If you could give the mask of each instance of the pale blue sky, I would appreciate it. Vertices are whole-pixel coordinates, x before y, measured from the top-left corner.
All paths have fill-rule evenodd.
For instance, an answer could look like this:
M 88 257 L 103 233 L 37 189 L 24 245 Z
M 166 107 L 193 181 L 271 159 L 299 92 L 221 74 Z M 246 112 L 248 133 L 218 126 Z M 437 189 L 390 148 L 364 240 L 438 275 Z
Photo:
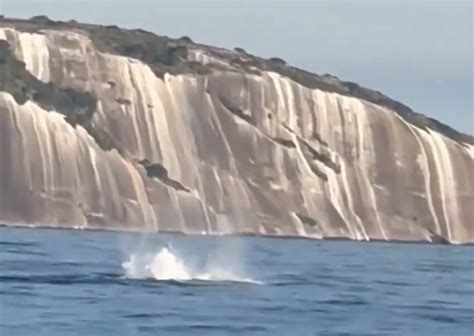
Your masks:
M 473 84 L 473 2 L 448 0 L 444 2 L 409 0 L 391 1 L 322 1 L 218 0 L 132 1 L 16 0 L 0 0 L 0 12 L 7 16 L 25 18 L 44 13 L 54 19 L 67 20 L 73 18 L 79 21 L 106 24 L 116 24 L 123 27 L 147 29 L 158 34 L 176 37 L 188 35 L 198 42 L 231 48 L 240 46 L 257 55 L 282 57 L 292 64 L 321 74 L 329 73 L 381 91 L 420 112 L 438 119 L 464 132 L 474 134 Z

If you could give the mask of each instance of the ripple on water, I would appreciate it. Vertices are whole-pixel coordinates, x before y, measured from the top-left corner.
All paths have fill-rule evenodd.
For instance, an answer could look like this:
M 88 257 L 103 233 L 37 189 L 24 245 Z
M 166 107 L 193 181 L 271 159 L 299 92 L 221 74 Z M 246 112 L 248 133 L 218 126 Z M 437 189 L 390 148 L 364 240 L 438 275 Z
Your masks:
M 54 233 L 54 239 L 61 240 L 61 245 L 51 241 L 51 232 L 36 232 L 5 229 L 0 232 L 0 335 L 62 336 L 71 334 L 100 335 L 138 334 L 143 335 L 246 335 L 390 335 L 471 336 L 473 323 L 472 248 L 443 247 L 441 254 L 436 246 L 411 246 L 408 254 L 404 245 L 322 243 L 265 240 L 241 238 L 245 253 L 241 254 L 242 263 L 232 263 L 234 254 L 216 253 L 225 261 L 216 265 L 213 250 L 222 240 L 210 237 L 193 238 L 182 236 L 175 238 L 161 235 L 141 237 L 116 234 L 61 231 Z M 135 264 L 138 277 L 130 277 L 122 264 L 135 250 L 131 249 L 121 250 L 123 236 L 139 242 L 125 245 L 150 247 L 150 258 Z M 264 284 L 258 285 L 240 281 L 244 279 L 264 279 Z M 142 238 L 151 240 L 142 245 Z M 168 253 L 163 252 L 164 245 L 168 247 Z M 390 259 L 389 268 L 384 259 Z M 385 257 L 371 258 L 375 254 Z

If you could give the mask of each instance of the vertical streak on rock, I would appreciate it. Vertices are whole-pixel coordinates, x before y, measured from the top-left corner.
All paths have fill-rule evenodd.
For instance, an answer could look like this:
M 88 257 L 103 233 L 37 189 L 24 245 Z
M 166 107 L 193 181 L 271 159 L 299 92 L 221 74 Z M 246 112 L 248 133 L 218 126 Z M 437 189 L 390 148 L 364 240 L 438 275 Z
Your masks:
M 13 98 L 9 95 L 4 94 L 0 94 L 1 97 L 6 106 L 11 117 L 11 121 L 13 125 L 16 129 L 19 136 L 17 140 L 21 145 L 18 146 L 20 150 L 19 150 L 17 158 L 13 157 L 12 160 L 17 161 L 21 161 L 21 165 L 23 169 L 20 176 L 25 176 L 26 181 L 25 186 L 28 189 L 25 191 L 32 191 L 33 187 L 32 174 L 28 162 L 28 158 L 29 154 L 27 149 L 26 140 L 26 132 L 23 130 L 22 125 L 18 119 L 22 117 L 16 113 L 15 107 L 16 103 Z M 13 164 L 12 167 L 16 167 Z M 20 164 L 17 165 L 20 166 Z
M 48 187 L 50 183 L 48 179 L 48 166 L 46 162 L 50 158 L 47 155 L 44 144 L 45 138 L 41 128 L 40 127 L 40 123 L 37 119 L 36 113 L 32 112 L 34 113 L 30 113 L 32 121 L 31 123 L 35 134 L 32 134 L 37 142 L 39 150 L 39 159 L 41 162 L 41 170 L 37 173 L 41 173 L 42 177 L 42 182 L 39 186 L 40 192 L 46 192 L 50 191 Z
M 436 231 L 434 232 L 439 235 L 442 235 L 441 227 L 433 202 L 433 197 L 431 187 L 432 180 L 431 175 L 427 154 L 424 143 L 420 137 L 420 131 L 409 124 L 404 120 L 398 116 L 397 117 L 398 120 L 406 125 L 408 129 L 418 143 L 420 148 L 422 160 L 420 164 L 423 174 L 425 185 L 425 191 L 427 203 L 430 210 L 430 213 L 435 224 Z
M 365 240 L 369 240 L 370 239 L 365 228 L 364 224 L 360 218 L 355 211 L 354 207 L 354 203 L 350 186 L 347 176 L 346 163 L 342 158 L 341 166 L 341 170 L 340 177 L 343 188 L 347 202 L 346 206 L 354 219 L 356 221 Z M 341 113 L 345 113 L 349 114 L 344 117 L 348 122 L 342 124 L 342 134 L 348 133 L 352 134 L 356 133 L 350 128 L 353 123 L 349 121 L 352 121 L 352 117 L 357 121 L 358 114 L 365 113 L 365 109 L 358 109 L 354 106 L 354 102 L 349 98 L 341 97 L 340 100 L 341 105 L 340 108 L 343 108 L 346 103 L 352 108 L 347 111 L 340 111 Z M 343 139 L 342 143 L 343 149 L 342 147 L 340 155 L 344 155 L 344 148 L 347 144 Z M 360 133 L 357 134 L 359 142 L 360 142 L 364 135 Z M 347 126 L 349 129 L 346 129 Z
M 134 125 L 136 126 L 138 131 L 137 136 L 140 146 L 138 158 L 147 158 L 153 162 L 158 159 L 156 156 L 158 152 L 156 144 L 159 142 L 155 136 L 158 129 L 157 121 L 154 117 L 155 107 L 158 103 L 155 98 L 157 94 L 154 75 L 150 80 L 147 72 L 148 68 L 143 67 L 140 63 L 127 63 L 130 68 L 130 73 L 132 101 Z M 166 119 L 161 118 L 158 122 L 166 124 Z M 138 120 L 144 119 L 143 124 Z M 148 106 L 152 106 L 150 109 Z
M 130 60 L 125 59 L 126 63 L 126 75 L 124 83 L 128 84 L 127 87 L 130 91 L 131 99 L 133 100 L 131 103 L 125 102 L 125 105 L 121 104 L 121 108 L 123 109 L 124 113 L 129 113 L 133 126 L 134 135 L 137 145 L 137 152 L 136 154 L 138 158 L 145 157 L 145 153 L 142 142 L 143 135 L 141 133 L 138 124 L 138 115 L 136 100 L 136 92 L 137 88 L 135 85 L 133 78 L 134 73 L 132 69 L 133 65 Z
M 134 166 L 129 162 L 123 160 L 123 163 L 127 169 L 133 185 L 134 191 L 139 208 L 140 207 L 145 227 L 151 224 L 154 229 L 158 231 L 158 224 L 156 221 L 154 210 L 148 200 L 148 197 L 145 190 L 142 179 Z
M 442 207 L 444 217 L 445 227 L 449 240 L 450 236 L 449 228 L 450 226 L 448 211 L 446 205 L 446 186 L 445 184 L 447 179 L 446 174 L 444 167 L 444 163 L 443 163 L 438 150 L 437 145 L 434 140 L 430 132 L 430 135 L 423 135 L 426 140 L 431 148 L 431 152 L 434 160 L 437 174 L 438 178 L 438 183 L 440 190 L 441 205 Z
M 41 34 L 18 33 L 17 36 L 20 45 L 22 58 L 26 65 L 26 69 L 40 80 L 46 83 L 50 81 L 49 64 L 49 52 L 47 44 L 47 37 Z
M 381 235 L 385 240 L 389 240 L 380 219 L 374 189 L 367 173 L 375 163 L 373 158 L 370 163 L 367 153 L 369 153 L 373 155 L 374 151 L 373 145 L 374 139 L 371 132 L 368 120 L 367 111 L 361 102 L 355 102 L 352 106 L 356 115 L 357 130 L 358 138 L 358 162 L 356 163 L 357 167 L 354 167 L 359 178 L 359 183 L 362 184 L 365 193 L 368 198 L 368 202 L 367 206 L 373 211 L 377 225 L 380 230 Z M 368 138 L 368 142 L 364 140 Z
M 458 198 L 456 194 L 457 187 L 450 153 L 447 147 L 446 141 L 449 141 L 438 133 L 431 130 L 432 140 L 435 145 L 435 147 L 438 151 L 436 155 L 444 163 L 440 167 L 443 171 L 443 181 L 439 180 L 443 185 L 444 192 L 442 195 L 445 212 L 447 219 L 447 224 L 448 240 L 453 241 L 453 234 L 456 238 L 456 228 L 460 227 L 458 206 L 457 202 Z

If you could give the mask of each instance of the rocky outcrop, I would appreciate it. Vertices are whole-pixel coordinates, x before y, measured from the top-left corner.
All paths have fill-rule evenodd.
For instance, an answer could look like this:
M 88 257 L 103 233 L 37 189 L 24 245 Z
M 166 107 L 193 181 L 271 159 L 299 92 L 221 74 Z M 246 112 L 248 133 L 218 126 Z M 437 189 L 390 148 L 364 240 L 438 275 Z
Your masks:
M 42 17 L 27 21 L 0 19 L 0 166 L 0 221 L 5 223 L 156 231 L 179 231 L 188 233 L 285 235 L 324 238 L 445 241 L 455 243 L 474 242 L 473 214 L 474 194 L 474 142 L 471 136 L 459 133 L 436 121 L 413 112 L 407 107 L 379 93 L 330 76 L 319 76 L 294 68 L 277 58 L 265 60 L 238 49 L 233 51 L 195 44 L 190 38 L 172 39 L 142 31 L 54 21 Z

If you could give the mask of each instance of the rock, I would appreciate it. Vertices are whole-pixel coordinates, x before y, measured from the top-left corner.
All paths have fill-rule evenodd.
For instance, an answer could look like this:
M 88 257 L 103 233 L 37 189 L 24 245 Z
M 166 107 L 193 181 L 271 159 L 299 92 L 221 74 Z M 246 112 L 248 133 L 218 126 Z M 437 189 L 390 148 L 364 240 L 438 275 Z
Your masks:
M 276 57 L 272 57 L 271 59 L 270 57 L 270 61 L 278 65 L 279 65 L 283 66 L 287 64 L 288 63 L 284 60 L 280 58 Z
M 178 39 L 181 42 L 192 44 L 194 43 L 192 39 L 190 37 L 186 36 L 183 36 Z
M 381 93 L 329 75 L 319 76 L 292 66 L 280 59 L 268 60 L 248 54 L 155 35 L 142 30 L 130 30 L 37 18 L 33 20 L 0 19 L 0 28 L 0 48 L 0 222 L 75 227 L 167 231 L 222 233 L 218 218 L 227 218 L 226 233 L 316 237 L 331 239 L 417 241 L 460 243 L 474 242 L 473 214 L 474 192 L 474 142 L 472 136 L 460 133 L 433 119 L 416 113 Z M 30 40 L 29 48 L 21 45 Z M 6 35 L 3 26 L 10 27 Z
M 243 54 L 247 54 L 246 50 L 242 48 L 238 47 L 235 47 L 234 50 L 239 53 Z
M 45 15 L 40 15 L 38 16 L 34 16 L 30 18 L 31 21 L 37 24 L 47 25 L 54 24 L 54 21 L 53 21 L 48 17 Z

